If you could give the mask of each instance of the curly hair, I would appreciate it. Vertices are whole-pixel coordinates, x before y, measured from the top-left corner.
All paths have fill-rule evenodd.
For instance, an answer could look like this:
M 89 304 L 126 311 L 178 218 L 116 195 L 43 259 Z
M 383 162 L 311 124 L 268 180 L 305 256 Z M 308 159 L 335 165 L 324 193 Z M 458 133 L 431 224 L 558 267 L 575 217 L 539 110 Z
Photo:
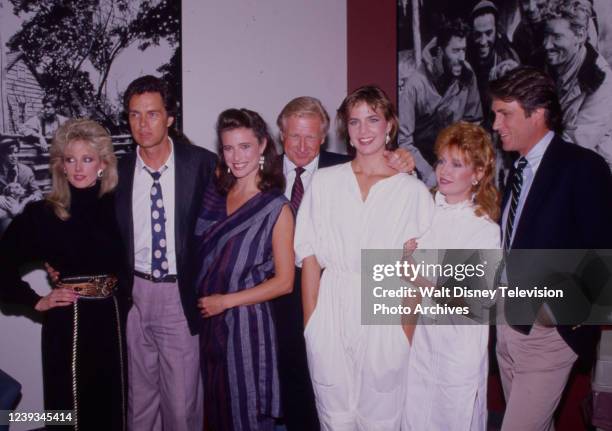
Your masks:
M 46 199 L 51 205 L 58 218 L 66 221 L 70 216 L 70 206 L 71 198 L 69 184 L 64 171 L 64 153 L 67 146 L 76 141 L 81 141 L 90 145 L 92 149 L 96 151 L 100 158 L 106 165 L 100 184 L 99 197 L 113 190 L 118 182 L 117 161 L 113 148 L 111 137 L 107 130 L 95 121 L 88 119 L 70 119 L 58 128 L 54 135 L 50 150 L 50 161 L 49 168 L 52 179 L 52 188 Z
M 463 158 L 465 163 L 472 166 L 475 171 L 480 171 L 484 174 L 477 184 L 472 186 L 472 191 L 474 198 L 476 216 L 487 216 L 492 220 L 498 222 L 500 215 L 500 195 L 494 183 L 495 177 L 495 154 L 489 133 L 479 126 L 471 123 L 461 121 L 450 125 L 440 132 L 435 143 L 435 152 L 438 157 L 445 150 L 457 150 Z
M 452 19 L 443 19 L 436 32 L 436 41 L 438 46 L 443 49 L 447 47 L 453 36 L 461 39 L 469 37 L 470 31 L 470 27 L 461 18 L 454 18 Z
M 266 140 L 267 144 L 265 147 L 263 155 L 264 159 L 263 169 L 259 171 L 257 187 L 262 191 L 266 191 L 272 189 L 284 190 L 285 184 L 285 179 L 282 170 L 282 165 L 275 147 L 275 143 L 269 131 L 267 124 L 257 112 L 243 108 L 239 109 L 232 108 L 224 111 L 219 116 L 216 125 L 216 130 L 218 142 L 218 148 L 219 160 L 217 166 L 217 175 L 215 179 L 215 184 L 219 192 L 226 195 L 236 182 L 236 178 L 232 174 L 227 172 L 228 168 L 223 156 L 222 135 L 225 132 L 240 128 L 245 128 L 252 131 L 260 144 Z
M 546 21 L 554 19 L 562 19 L 567 21 L 573 33 L 577 36 L 583 36 L 585 41 L 586 39 L 588 31 L 589 21 L 593 15 L 593 11 L 591 1 L 587 0 L 563 0 L 556 2 L 551 2 L 545 10 L 543 14 L 543 20 Z

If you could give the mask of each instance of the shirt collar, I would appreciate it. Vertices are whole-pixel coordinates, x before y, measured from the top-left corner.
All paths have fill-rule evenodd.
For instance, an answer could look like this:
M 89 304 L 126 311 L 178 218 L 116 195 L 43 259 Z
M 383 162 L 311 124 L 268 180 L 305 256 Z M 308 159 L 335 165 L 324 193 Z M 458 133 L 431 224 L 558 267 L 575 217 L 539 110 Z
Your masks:
M 284 153 L 283 158 L 283 169 L 285 176 L 294 171 L 297 167 Z M 304 167 L 305 171 L 311 174 L 317 169 L 320 155 L 319 153 L 311 162 Z
M 448 203 L 444 195 L 437 190 L 434 197 L 435 205 L 442 208 L 460 210 L 464 208 L 469 208 L 473 207 L 473 199 L 467 199 L 463 201 L 453 204 Z
M 554 136 L 554 132 L 549 131 L 524 157 L 527 159 L 529 166 L 534 173 L 537 169 L 541 161 L 546 150 L 550 144 Z M 515 167 L 517 166 L 518 160 L 515 163 Z
M 173 141 L 169 136 L 168 138 L 170 145 L 170 153 L 168 157 L 164 163 L 157 171 L 161 172 L 164 167 L 169 168 L 174 165 L 174 160 Z M 137 155 L 136 166 L 139 171 L 145 169 L 149 170 L 151 172 L 155 172 L 155 170 L 147 166 L 140 154 L 140 148 L 141 147 L 137 146 L 136 155 Z

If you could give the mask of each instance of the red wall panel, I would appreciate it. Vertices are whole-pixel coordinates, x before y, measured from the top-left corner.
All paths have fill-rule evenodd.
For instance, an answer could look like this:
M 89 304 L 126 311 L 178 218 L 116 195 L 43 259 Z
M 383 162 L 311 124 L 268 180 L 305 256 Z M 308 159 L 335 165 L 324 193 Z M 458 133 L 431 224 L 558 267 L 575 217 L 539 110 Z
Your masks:
M 388 95 L 396 104 L 397 88 L 396 46 L 397 35 L 396 24 L 396 14 L 397 0 L 347 0 L 347 73 L 348 93 L 362 85 L 373 84 L 380 86 Z

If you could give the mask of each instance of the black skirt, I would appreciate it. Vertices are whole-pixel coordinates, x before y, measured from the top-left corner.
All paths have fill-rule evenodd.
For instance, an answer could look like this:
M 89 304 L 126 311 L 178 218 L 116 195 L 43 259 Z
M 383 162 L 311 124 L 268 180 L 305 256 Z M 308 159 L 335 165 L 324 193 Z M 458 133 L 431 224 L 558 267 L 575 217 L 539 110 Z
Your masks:
M 118 300 L 112 296 L 105 298 L 79 298 L 75 305 L 52 308 L 47 312 L 42 331 L 42 347 L 44 390 L 44 402 L 46 410 L 75 410 L 76 428 L 82 430 L 125 430 L 126 406 L 126 378 L 125 359 L 124 314 Z M 67 429 L 75 429 L 74 425 L 62 428 L 54 426 L 52 430 Z

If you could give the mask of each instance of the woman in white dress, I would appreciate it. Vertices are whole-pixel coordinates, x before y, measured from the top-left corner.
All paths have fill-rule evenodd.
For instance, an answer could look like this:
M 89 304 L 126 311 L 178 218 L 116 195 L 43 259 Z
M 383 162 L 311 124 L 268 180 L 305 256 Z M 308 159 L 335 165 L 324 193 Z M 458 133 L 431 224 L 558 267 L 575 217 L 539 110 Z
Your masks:
M 415 332 L 408 374 L 407 402 L 403 430 L 420 431 L 451 431 L 486 430 L 486 391 L 488 367 L 487 352 L 489 327 L 487 323 L 477 324 L 463 316 L 454 316 L 442 323 L 425 322 L 421 318 Z M 479 126 L 461 121 L 444 129 L 437 138 L 435 150 L 438 157 L 436 172 L 438 187 L 435 197 L 435 214 L 430 228 L 418 242 L 419 249 L 500 249 L 499 208 L 499 194 L 494 185 L 495 157 L 489 134 Z M 405 245 L 410 253 L 417 245 L 413 238 Z M 494 271 L 494 265 L 490 265 L 490 271 Z
M 405 401 L 405 386 L 410 344 L 400 325 L 378 326 L 361 326 L 361 249 L 400 249 L 406 239 L 421 235 L 428 229 L 433 213 L 433 202 L 427 188 L 417 178 L 391 170 L 385 162 L 385 151 L 393 148 L 398 127 L 395 110 L 383 91 L 376 87 L 368 86 L 359 88 L 345 99 L 338 110 L 338 122 L 341 135 L 349 138 L 352 151 L 357 154 L 352 162 L 316 171 L 310 187 L 306 192 L 297 219 L 295 246 L 297 264 L 302 267 L 302 293 L 308 361 L 322 430 L 399 430 Z

